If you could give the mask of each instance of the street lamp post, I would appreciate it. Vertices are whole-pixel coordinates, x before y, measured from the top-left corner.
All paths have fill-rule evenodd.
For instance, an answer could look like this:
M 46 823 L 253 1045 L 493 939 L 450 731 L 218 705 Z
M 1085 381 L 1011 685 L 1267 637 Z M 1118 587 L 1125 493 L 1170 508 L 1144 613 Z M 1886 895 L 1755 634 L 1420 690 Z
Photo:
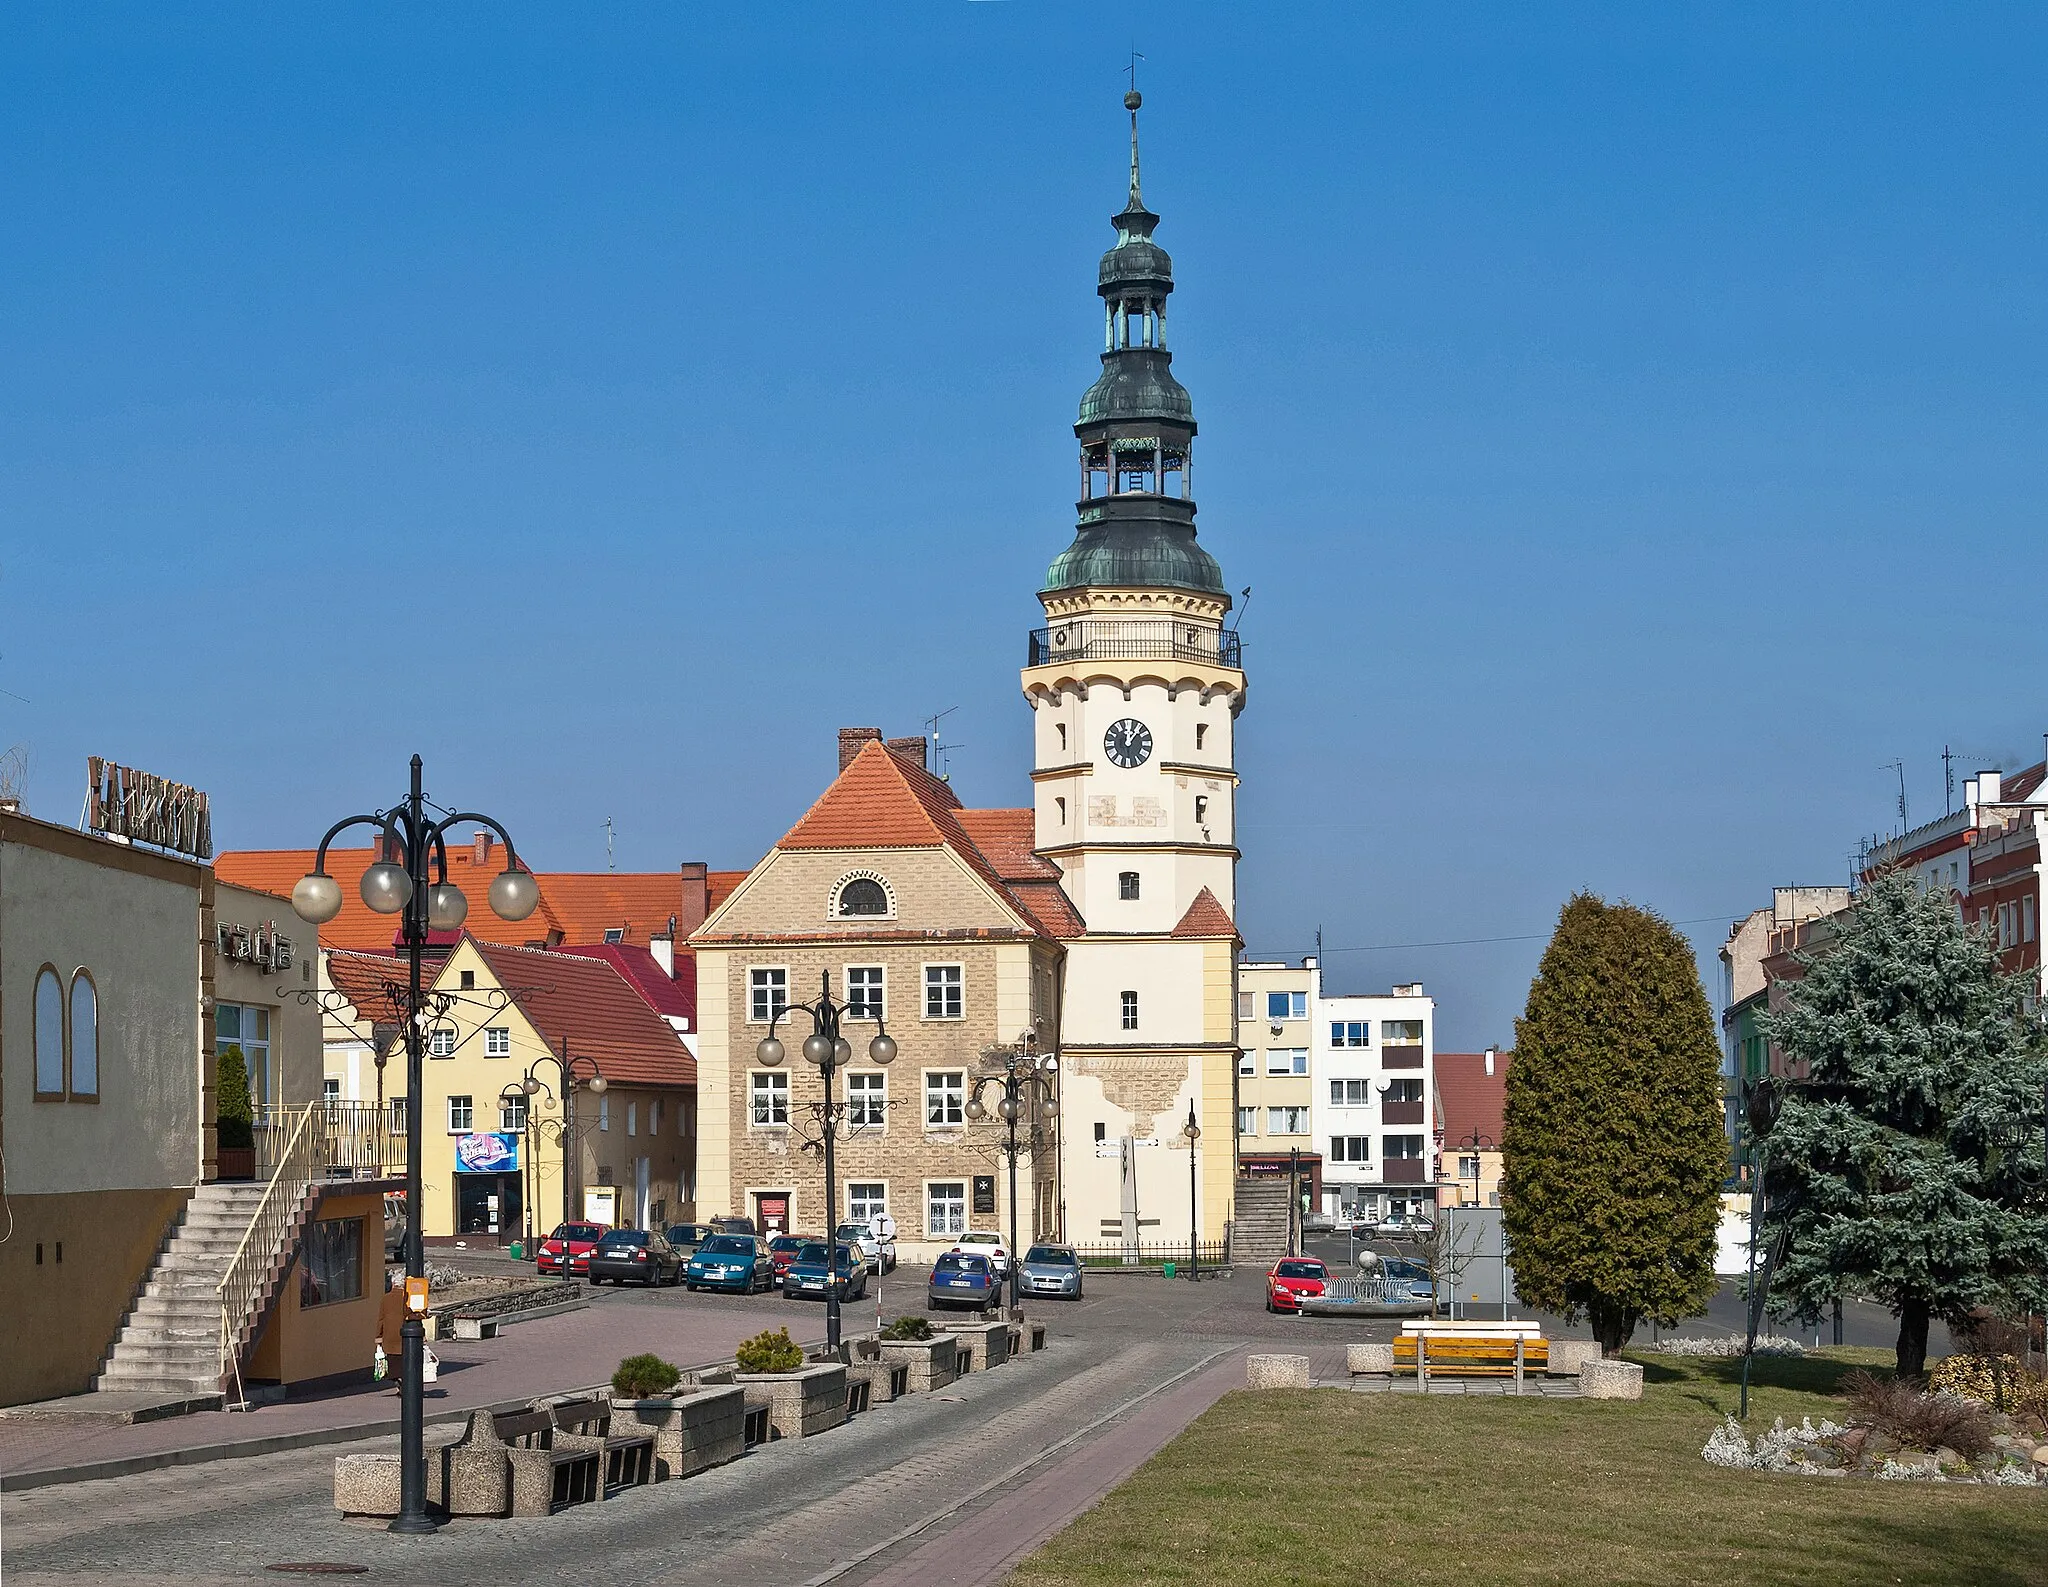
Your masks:
M 1199 1279 L 1199 1240 L 1197 1186 L 1197 1144 L 1202 1132 L 1197 1121 L 1194 1103 L 1191 1099 L 1185 1127 L 1189 1151 L 1190 1197 L 1190 1244 L 1189 1275 L 1191 1283 Z
M 1052 1081 L 1046 1078 L 1059 1070 L 1057 1055 L 1037 1053 L 1038 1034 L 1035 1027 L 1022 1033 L 1010 1049 L 1000 1049 L 1002 1070 L 977 1077 L 964 1110 L 969 1121 L 981 1122 L 991 1110 L 982 1099 L 985 1088 L 999 1086 L 1002 1093 L 992 1109 L 1007 1128 L 1004 1149 L 1008 1162 L 1009 1226 L 1008 1280 L 1011 1310 L 1021 1309 L 1021 1252 L 1019 1241 L 1017 1168 L 1020 1149 L 1016 1129 L 1027 1100 L 1035 1100 L 1042 1116 L 1056 1117 L 1059 1105 Z
M 568 1039 L 564 1036 L 561 1055 L 546 1050 L 529 1065 L 519 1085 L 529 1099 L 548 1088 L 535 1071 L 543 1061 L 556 1065 L 562 1088 L 563 1221 L 573 1220 L 579 1215 L 572 1199 L 572 1186 L 580 1190 L 580 1174 L 576 1170 L 575 1094 L 579 1088 L 588 1088 L 593 1095 L 602 1096 L 609 1085 L 594 1059 L 569 1054 Z M 579 1073 L 576 1066 L 579 1062 L 590 1065 L 588 1075 Z M 568 1273 L 565 1259 L 564 1275 Z
M 1761 1241 L 1761 1220 L 1764 1203 L 1764 1183 L 1767 1154 L 1765 1140 L 1777 1119 L 1781 1104 L 1780 1092 L 1767 1076 L 1745 1086 L 1745 1107 L 1751 1145 L 1752 1194 L 1749 1229 L 1746 1342 L 1741 1379 L 1739 1417 L 1747 1419 L 1751 1364 L 1764 1307 L 1764 1295 L 1757 1281 L 1757 1251 Z
M 821 971 L 821 996 L 812 1003 L 781 1006 L 772 1009 L 769 1034 L 757 1044 L 756 1059 L 766 1068 L 779 1067 L 787 1056 L 774 1030 L 785 1015 L 798 1011 L 810 1015 L 814 1030 L 801 1044 L 802 1055 L 820 1070 L 825 1100 L 811 1108 L 819 1127 L 819 1140 L 804 1143 L 822 1151 L 826 1208 L 826 1320 L 828 1348 L 837 1351 L 841 1341 L 841 1305 L 836 1270 L 837 1201 L 835 1139 L 843 1108 L 834 1100 L 833 1081 L 836 1070 L 851 1063 L 853 1052 L 850 1041 L 840 1034 L 842 1021 L 849 1015 L 848 1005 L 833 1001 L 830 992 L 830 971 Z M 897 1043 L 884 1030 L 880 1008 L 872 1009 L 878 1030 L 867 1046 L 868 1057 L 878 1065 L 888 1065 L 897 1055 Z
M 328 847 L 340 832 L 364 825 L 380 828 L 384 839 L 376 860 L 364 871 L 358 890 L 365 905 L 379 914 L 399 914 L 408 965 L 409 990 L 404 1025 L 408 1083 L 406 1139 L 406 1315 L 401 1330 L 401 1488 L 399 1512 L 390 1524 L 391 1531 L 417 1535 L 437 1530 L 427 1513 L 423 1429 L 424 1314 L 427 1300 L 422 1239 L 423 1016 L 422 962 L 430 931 L 459 929 L 469 910 L 466 896 L 447 879 L 446 833 L 457 825 L 474 823 L 494 831 L 506 847 L 506 869 L 489 884 L 488 899 L 493 911 L 506 920 L 524 920 L 539 903 L 538 884 L 520 867 L 511 837 L 497 820 L 473 811 L 448 812 L 432 820 L 422 789 L 422 760 L 411 757 L 409 790 L 403 802 L 388 810 L 345 818 L 329 829 L 318 845 L 313 870 L 292 888 L 294 912 L 313 925 L 325 924 L 340 912 L 341 886 L 324 872 Z

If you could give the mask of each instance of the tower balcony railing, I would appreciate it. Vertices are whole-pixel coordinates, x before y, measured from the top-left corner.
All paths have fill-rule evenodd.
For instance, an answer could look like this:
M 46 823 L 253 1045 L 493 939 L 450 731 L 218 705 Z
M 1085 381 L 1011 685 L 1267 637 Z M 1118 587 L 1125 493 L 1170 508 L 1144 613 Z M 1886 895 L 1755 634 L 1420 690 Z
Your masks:
M 1236 632 L 1168 620 L 1077 620 L 1032 630 L 1028 638 L 1028 667 L 1085 661 L 1158 660 L 1193 661 L 1237 669 L 1242 667 L 1241 639 Z

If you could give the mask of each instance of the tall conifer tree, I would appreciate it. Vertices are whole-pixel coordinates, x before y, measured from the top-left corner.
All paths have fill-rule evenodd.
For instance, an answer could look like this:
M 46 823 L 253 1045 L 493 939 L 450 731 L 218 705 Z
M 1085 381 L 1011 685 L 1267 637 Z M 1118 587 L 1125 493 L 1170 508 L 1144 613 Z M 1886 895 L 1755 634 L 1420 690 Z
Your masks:
M 1568 900 L 1529 993 L 1506 1086 L 1503 1208 L 1518 1294 L 1531 1306 L 1588 1320 L 1606 1355 L 1618 1353 L 1645 1317 L 1669 1324 L 1702 1308 L 1713 1292 L 1719 1193 L 1727 1172 L 1718 1043 L 1690 944 L 1662 918 L 1581 893 Z
M 1925 889 L 1909 874 L 1893 872 L 1864 889 L 1825 948 L 1802 957 L 1807 973 L 1788 988 L 1786 1006 L 1762 1026 L 1783 1053 L 1791 1079 L 1767 1146 L 1765 1236 L 1789 1240 L 1772 1286 L 1808 1318 L 1841 1295 L 1876 1297 L 1899 1316 L 1896 1371 L 1915 1378 L 1924 1372 L 1930 1319 L 1961 1323 L 1975 1307 L 2040 1309 L 2048 1303 L 2048 1209 L 2024 1172 L 2042 1173 L 2040 1121 L 2048 1053 L 2040 1021 L 2026 1011 L 2025 976 L 2002 974 L 1987 936 L 1965 926 L 1947 889 Z

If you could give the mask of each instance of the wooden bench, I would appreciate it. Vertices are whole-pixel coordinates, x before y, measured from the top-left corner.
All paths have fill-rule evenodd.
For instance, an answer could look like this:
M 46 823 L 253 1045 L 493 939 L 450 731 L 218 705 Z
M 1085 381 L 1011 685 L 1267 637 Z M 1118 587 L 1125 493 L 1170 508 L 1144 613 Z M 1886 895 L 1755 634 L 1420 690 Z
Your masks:
M 1548 1361 L 1548 1343 L 1537 1332 L 1497 1330 L 1468 1332 L 1431 1327 L 1410 1332 L 1405 1329 L 1393 1342 L 1395 1372 L 1413 1371 L 1425 1391 L 1432 1372 L 1449 1376 L 1512 1376 L 1519 1395 L 1526 1372 L 1543 1373 Z
M 603 1496 L 604 1457 L 601 1447 L 555 1446 L 556 1425 L 546 1411 L 493 1414 L 493 1435 L 506 1445 L 511 1469 L 510 1513 L 514 1516 L 546 1515 L 573 1504 L 597 1501 Z
M 650 1432 L 613 1435 L 610 1431 L 611 1407 L 607 1401 L 589 1399 L 557 1403 L 549 1408 L 557 1430 L 557 1446 L 561 1445 L 566 1434 L 571 1447 L 583 1446 L 600 1450 L 604 1457 L 604 1482 L 607 1491 L 654 1482 L 655 1436 Z

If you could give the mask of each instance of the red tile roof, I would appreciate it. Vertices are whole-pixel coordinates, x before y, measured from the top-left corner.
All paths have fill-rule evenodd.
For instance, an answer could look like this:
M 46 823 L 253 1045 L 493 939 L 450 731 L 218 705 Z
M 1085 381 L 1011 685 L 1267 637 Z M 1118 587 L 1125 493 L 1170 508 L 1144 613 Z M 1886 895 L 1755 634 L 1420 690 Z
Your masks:
M 327 976 L 337 991 L 347 998 L 359 1018 L 373 1023 L 392 1023 L 402 1018 L 403 1006 L 394 996 L 403 997 L 409 984 L 407 961 L 395 956 L 333 950 L 326 955 Z M 430 980 L 438 966 L 423 967 L 423 976 Z
M 1505 1084 L 1512 1053 L 1504 1050 L 1495 1054 L 1493 1075 L 1487 1076 L 1485 1053 L 1449 1053 L 1438 1051 L 1434 1056 L 1436 1083 L 1443 1119 L 1445 1151 L 1449 1151 L 1470 1140 L 1475 1130 L 1492 1143 L 1490 1150 L 1499 1148 L 1503 1137 Z
M 1019 881 L 1008 883 L 1008 891 L 1042 933 L 1058 939 L 1077 938 L 1085 934 L 1086 926 L 1060 883 L 1053 881 Z
M 661 1019 L 615 965 L 606 958 L 488 944 L 471 937 L 480 955 L 540 1036 L 558 1053 L 566 1038 L 571 1056 L 592 1058 L 609 1081 L 648 1085 L 695 1085 L 697 1066 L 677 1033 Z
M 1006 881 L 1059 881 L 1062 875 L 1058 866 L 1035 852 L 1035 814 L 1029 809 L 962 810 L 956 812 L 958 822 L 998 875 Z
M 620 972 L 657 1014 L 682 1018 L 694 1029 L 694 962 L 686 959 L 685 967 L 691 971 L 691 984 L 686 988 L 681 977 L 671 978 L 648 949 L 633 944 L 600 944 L 596 945 L 564 945 L 555 952 L 603 959 Z
M 1203 886 L 1172 931 L 1171 936 L 1182 938 L 1226 938 L 1238 941 L 1238 934 L 1232 919 L 1209 887 Z

